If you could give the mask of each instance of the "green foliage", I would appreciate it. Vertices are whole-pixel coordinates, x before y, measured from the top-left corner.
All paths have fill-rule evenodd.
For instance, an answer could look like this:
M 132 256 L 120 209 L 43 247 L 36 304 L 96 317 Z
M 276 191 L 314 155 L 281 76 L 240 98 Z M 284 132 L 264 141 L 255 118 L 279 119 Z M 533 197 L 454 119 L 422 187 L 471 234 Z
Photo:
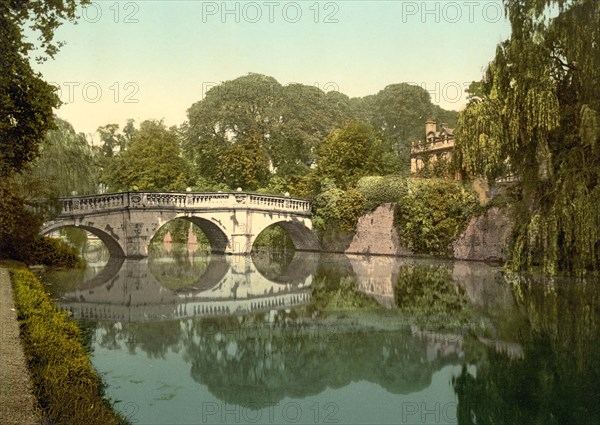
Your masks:
M 394 289 L 396 302 L 399 309 L 406 313 L 420 317 L 432 325 L 447 327 L 454 327 L 462 325 L 468 322 L 472 315 L 464 289 L 455 283 L 447 266 L 433 266 L 431 267 L 400 267 L 397 283 Z
M 440 255 L 448 255 L 450 243 L 456 238 L 477 210 L 479 206 L 478 198 L 476 194 L 458 182 L 445 180 L 423 179 L 408 179 L 408 193 L 396 205 L 394 215 L 395 226 L 401 239 L 412 252 Z
M 230 187 L 224 183 L 217 183 L 209 180 L 203 177 L 198 177 L 192 186 L 191 185 L 192 190 L 197 191 L 217 192 L 222 191 L 230 191 L 234 189 Z
M 98 172 L 94 152 L 82 133 L 77 134 L 72 126 L 68 122 L 55 117 L 55 129 L 47 132 L 44 142 L 41 146 L 40 155 L 22 175 L 18 176 L 18 182 L 23 193 L 30 198 L 46 198 L 60 196 L 69 196 L 74 192 L 80 195 L 96 193 L 98 188 Z
M 596 279 L 555 276 L 531 276 L 520 274 L 509 276 L 517 304 L 526 324 L 519 329 L 518 340 L 522 348 L 520 355 L 510 355 L 510 347 L 505 348 L 507 352 L 499 352 L 495 343 L 487 347 L 475 374 L 470 373 L 464 368 L 462 373 L 452 380 L 458 401 L 457 423 L 473 424 L 476 417 L 478 423 L 494 423 L 595 424 L 600 422 L 600 414 L 596 394 L 600 393 L 600 353 L 597 349 L 600 343 L 600 292 Z
M 376 95 L 367 101 L 367 105 L 369 120 L 375 127 L 381 130 L 385 138 L 391 141 L 393 147 L 398 156 L 398 163 L 402 165 L 394 171 L 404 173 L 409 171 L 411 145 L 416 141 L 420 140 L 425 123 L 429 117 L 447 123 L 453 128 L 457 113 L 453 111 L 446 111 L 437 106 L 432 104 L 429 92 L 421 87 L 405 83 L 388 85 Z
M 125 152 L 131 143 L 134 136 L 138 131 L 135 127 L 133 119 L 129 119 L 121 132 L 119 132 L 119 124 L 109 124 L 99 127 L 97 130 L 103 145 L 100 148 L 100 153 L 105 157 L 109 158 L 113 157 L 120 152 Z
M 77 250 L 62 240 L 48 237 L 38 237 L 33 243 L 31 255 L 27 262 L 31 264 L 40 264 L 51 267 L 62 268 L 79 268 L 84 266 L 84 262 L 79 255 Z
M 126 422 L 113 412 L 103 396 L 103 386 L 90 361 L 82 344 L 82 333 L 75 323 L 67 319 L 67 314 L 57 309 L 42 285 L 31 272 L 24 269 L 11 270 L 15 300 L 25 352 L 34 386 L 34 391 L 43 412 L 44 419 L 52 423 L 71 424 L 118 424 Z
M 273 77 L 257 74 L 249 74 L 231 81 L 227 81 L 209 90 L 204 99 L 192 105 L 188 111 L 188 121 L 183 128 L 185 136 L 184 152 L 197 168 L 202 176 L 213 181 L 218 181 L 221 154 L 231 146 L 242 143 L 251 136 L 266 150 L 270 161 L 280 177 L 306 174 L 314 161 L 316 148 L 330 133 L 352 115 L 348 97 L 336 92 L 325 93 L 317 87 L 298 84 L 280 85 Z
M 245 190 L 254 190 L 266 184 L 270 176 L 269 165 L 269 158 L 266 150 L 261 144 L 258 133 L 253 130 L 248 137 L 223 149 L 218 158 L 217 173 L 217 180 L 229 186 L 235 188 L 240 187 Z
M 210 255 L 193 255 L 189 250 L 187 244 L 179 244 L 172 245 L 172 250 L 165 252 L 162 246 L 157 244 L 151 245 L 149 254 L 148 263 L 149 270 L 157 281 L 165 288 L 172 290 L 176 290 L 192 286 L 198 284 L 198 280 L 207 270 L 212 260 Z
M 320 145 L 317 166 L 315 173 L 319 181 L 329 178 L 340 188 L 345 189 L 354 186 L 359 179 L 364 176 L 381 174 L 386 172 L 386 155 L 391 153 L 372 125 L 365 122 L 355 121 L 349 123 L 342 128 L 335 131 Z
M 193 181 L 189 165 L 181 156 L 181 151 L 178 132 L 173 129 L 167 129 L 163 122 L 153 121 L 143 121 L 138 131 L 134 132 L 128 148 L 110 161 L 111 172 L 104 175 L 108 177 L 106 182 L 111 190 L 185 190 Z
M 219 167 L 221 154 L 232 146 L 243 142 L 255 132 L 259 143 L 266 151 L 275 173 L 280 177 L 290 179 L 308 174 L 314 164 L 322 162 L 318 157 L 320 147 L 334 131 L 344 128 L 350 121 L 357 120 L 368 122 L 381 134 L 364 140 L 380 140 L 383 150 L 377 159 L 381 166 L 381 173 L 408 173 L 410 144 L 417 140 L 428 117 L 434 116 L 453 125 L 456 113 L 432 105 L 427 91 L 419 87 L 406 84 L 391 85 L 374 96 L 352 99 L 341 93 L 332 91 L 326 93 L 316 87 L 299 84 L 280 85 L 273 77 L 257 74 L 250 74 L 221 84 L 208 90 L 204 99 L 192 105 L 188 111 L 188 122 L 181 127 L 185 136 L 184 149 L 185 157 L 190 160 L 199 171 L 201 176 L 211 181 L 219 181 Z
M 454 177 L 454 173 L 453 172 L 454 168 L 453 161 L 445 157 L 435 158 L 431 156 L 426 156 L 423 158 L 424 162 L 424 166 L 417 171 L 413 176 L 420 178 L 441 178 L 450 179 Z
M 320 194 L 316 197 L 313 203 L 313 223 L 318 232 L 323 232 L 326 230 L 339 230 L 343 232 L 351 232 L 355 230 L 358 218 L 364 211 L 364 198 L 362 194 L 355 189 L 350 189 L 346 191 L 336 188 L 332 188 Z
M 49 57 L 53 57 L 62 43 L 53 43 L 54 31 L 66 20 L 74 22 L 76 18 L 75 14 L 78 2 L 74 0 L 20 2 L 1 0 L 0 5 L 0 50 L 2 57 L 0 64 L 0 178 L 4 178 L 13 173 L 23 170 L 27 164 L 37 157 L 40 146 L 44 140 L 46 131 L 54 127 L 53 110 L 61 104 L 55 92 L 55 88 L 43 80 L 40 74 L 33 71 L 30 65 L 30 52 L 41 49 Z M 24 34 L 26 25 L 39 35 L 39 47 L 26 40 L 31 37 Z M 38 62 L 46 57 L 37 57 Z M 83 5 L 90 2 L 83 0 Z
M 39 230 L 43 221 L 42 216 L 34 212 L 32 206 L 28 205 L 20 196 L 16 195 L 14 186 L 8 181 L 0 182 L 0 259 L 11 259 L 21 261 L 30 264 L 41 264 L 51 267 L 81 267 L 83 263 L 76 250 L 62 241 L 45 237 L 39 236 Z
M 198 244 L 202 246 L 211 246 L 206 236 L 199 227 L 195 225 L 191 222 L 185 219 L 173 219 L 160 227 L 153 237 L 151 243 L 156 244 L 162 244 L 163 240 L 167 233 L 170 233 L 172 242 L 174 243 L 187 244 L 190 231 L 193 232 L 197 239 Z
M 408 184 L 406 178 L 395 176 L 371 176 L 361 178 L 357 184 L 357 190 L 365 197 L 365 211 L 372 211 L 380 205 L 386 203 L 395 203 L 407 196 L 408 190 Z
M 28 204 L 22 196 L 18 195 L 18 190 L 11 178 L 4 180 L 0 180 L 0 258 L 7 259 L 9 258 L 30 263 L 32 259 L 32 248 L 35 241 L 39 238 L 38 234 L 43 222 L 41 214 L 35 213 L 31 205 Z
M 320 267 L 311 286 L 312 292 L 311 301 L 307 308 L 307 312 L 315 312 L 318 314 L 324 314 L 343 311 L 358 311 L 378 310 L 382 307 L 371 297 L 361 292 L 357 288 L 356 275 L 350 270 L 346 273 Z
M 257 236 L 252 249 L 267 249 L 271 251 L 293 251 L 295 247 L 292 240 L 285 230 L 283 230 L 279 225 L 273 225 L 268 227 Z
M 473 96 L 468 106 L 460 115 L 457 136 L 457 162 L 463 174 L 485 176 L 491 180 L 509 173 L 516 175 L 519 194 L 515 200 L 517 215 L 510 265 L 517 270 L 538 267 L 551 274 L 562 270 L 580 272 L 600 269 L 600 217 L 596 206 L 600 180 L 600 152 L 596 148 L 599 136 L 597 125 L 600 120 L 600 100 L 596 94 L 600 91 L 600 32 L 600 4 L 595 0 L 568 2 L 561 0 L 507 2 L 506 8 L 512 27 L 512 37 L 498 46 L 494 61 L 489 65 L 483 83 L 472 87 Z M 559 15 L 548 20 L 549 7 L 558 6 Z

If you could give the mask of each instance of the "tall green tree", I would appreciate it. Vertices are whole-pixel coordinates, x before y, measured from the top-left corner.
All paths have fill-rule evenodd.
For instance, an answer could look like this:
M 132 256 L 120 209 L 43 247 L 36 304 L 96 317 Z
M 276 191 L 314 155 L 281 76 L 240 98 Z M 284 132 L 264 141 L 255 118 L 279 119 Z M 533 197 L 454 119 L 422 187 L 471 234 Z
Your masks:
M 217 176 L 219 181 L 226 184 L 231 188 L 235 188 L 239 187 L 245 190 L 255 190 L 265 186 L 268 182 L 270 176 L 269 163 L 269 159 L 267 151 L 261 143 L 260 136 L 257 131 L 250 134 L 248 138 L 233 144 L 224 149 L 219 155 L 218 170 Z
M 201 176 L 215 180 L 219 178 L 219 156 L 232 145 L 245 142 L 252 134 L 267 151 L 270 160 L 279 177 L 285 177 L 307 173 L 314 162 L 318 145 L 336 128 L 342 125 L 353 114 L 348 96 L 335 92 L 326 93 L 316 87 L 299 84 L 280 85 L 274 78 L 258 74 L 250 74 L 221 84 L 210 89 L 204 99 L 192 105 L 188 111 L 188 121 L 183 128 L 185 135 L 184 153 L 192 160 Z
M 363 121 L 352 121 L 340 129 L 333 132 L 319 147 L 317 165 L 314 173 L 319 181 L 332 180 L 338 188 L 345 189 L 355 185 L 360 178 L 369 175 L 387 174 L 388 170 L 393 167 L 394 155 L 373 126 Z
M 23 251 L 34 244 L 42 221 L 39 215 L 34 214 L 13 178 L 15 174 L 25 169 L 28 164 L 39 155 L 40 147 L 46 138 L 46 132 L 54 126 L 53 109 L 59 106 L 60 102 L 55 88 L 44 80 L 39 72 L 34 72 L 30 64 L 32 52 L 36 50 L 44 52 L 36 59 L 40 62 L 54 57 L 62 43 L 54 41 L 54 32 L 65 20 L 74 21 L 77 4 L 89 3 L 89 1 L 61 0 L 20 1 L 0 0 L 0 205 L 0 257 L 24 258 Z M 38 36 L 38 46 L 26 40 L 25 33 L 27 26 Z
M 118 124 L 109 124 L 99 127 L 97 131 L 100 137 L 101 146 L 96 147 L 97 164 L 100 174 L 100 182 L 111 190 L 122 186 L 119 180 L 122 174 L 124 162 L 120 156 L 125 154 L 138 130 L 135 126 L 133 119 L 128 119 L 126 124 L 121 131 Z
M 600 195 L 600 152 L 598 148 L 600 115 L 600 4 L 597 0 L 505 0 L 505 6 L 513 30 L 510 39 L 500 44 L 482 82 L 471 86 L 471 101 L 459 118 L 459 130 L 457 140 L 457 159 L 464 175 L 485 175 L 491 180 L 511 172 L 518 180 L 519 197 L 516 207 L 518 217 L 511 263 L 515 269 L 541 267 L 549 273 L 565 270 L 583 271 L 600 268 L 600 209 L 596 206 Z M 555 10 L 560 11 L 556 17 L 549 18 Z
M 262 140 L 260 144 L 266 144 L 264 139 L 269 137 L 271 133 L 270 128 L 277 119 L 275 110 L 276 98 L 281 92 L 281 86 L 274 78 L 256 74 L 251 74 L 234 80 L 223 83 L 210 89 L 206 94 L 204 99 L 192 105 L 188 111 L 188 121 L 185 126 L 184 131 L 186 135 L 184 149 L 186 156 L 192 160 L 198 171 L 203 177 L 217 181 L 219 176 L 219 156 L 232 144 L 242 141 L 250 136 L 251 132 L 256 132 Z
M 375 95 L 364 100 L 364 104 L 370 121 L 393 145 L 398 154 L 404 172 L 408 172 L 410 161 L 410 149 L 413 143 L 423 139 L 425 130 L 425 122 L 431 118 L 435 119 L 439 122 L 445 122 L 452 128 L 456 121 L 456 111 L 446 111 L 440 107 L 432 104 L 430 93 L 422 87 L 405 83 L 389 85 Z
M 60 102 L 53 86 L 43 80 L 40 72 L 34 72 L 30 65 L 31 53 L 38 47 L 46 55 L 38 56 L 38 62 L 54 57 L 61 45 L 53 40 L 55 31 L 64 20 L 74 21 L 78 2 L 74 0 L 64 0 L 27 2 L 0 0 L 0 82 L 0 174 L 2 178 L 21 170 L 39 154 L 39 146 L 43 143 L 46 131 L 54 126 L 53 109 L 59 106 Z M 24 32 L 28 25 L 39 37 L 39 46 L 27 41 Z
M 30 198 L 47 198 L 59 196 L 68 196 L 75 192 L 80 195 L 96 193 L 98 189 L 98 174 L 94 152 L 82 133 L 77 134 L 71 124 L 66 121 L 56 117 L 55 129 L 47 132 L 45 140 L 40 149 L 40 156 L 32 162 L 30 167 L 17 178 L 23 193 Z
M 134 134 L 128 149 L 119 154 L 116 169 L 110 186 L 111 190 L 183 190 L 192 183 L 191 172 L 188 163 L 182 158 L 180 142 L 176 129 L 169 129 L 160 121 L 152 121 L 148 120 L 141 123 L 139 130 Z

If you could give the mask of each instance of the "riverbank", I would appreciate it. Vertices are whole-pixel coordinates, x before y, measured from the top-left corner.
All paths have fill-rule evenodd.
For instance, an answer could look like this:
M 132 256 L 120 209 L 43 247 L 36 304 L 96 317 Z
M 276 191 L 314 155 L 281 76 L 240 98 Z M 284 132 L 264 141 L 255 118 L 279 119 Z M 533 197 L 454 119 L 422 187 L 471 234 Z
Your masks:
M 96 424 L 100 425 L 125 424 L 126 420 L 113 410 L 110 404 L 104 397 L 104 388 L 102 382 L 92 365 L 83 343 L 83 335 L 75 322 L 67 318 L 67 314 L 57 308 L 46 289 L 31 271 L 23 267 L 11 267 L 9 284 L 14 294 L 14 306 L 20 329 L 20 338 L 28 365 L 32 386 L 43 423 L 60 424 Z
M 0 362 L 2 366 L 0 370 L 0 424 L 35 424 L 41 422 L 35 411 L 36 401 L 32 391 L 32 384 L 19 334 L 19 328 L 16 311 L 13 299 L 13 293 L 8 270 L 0 267 Z

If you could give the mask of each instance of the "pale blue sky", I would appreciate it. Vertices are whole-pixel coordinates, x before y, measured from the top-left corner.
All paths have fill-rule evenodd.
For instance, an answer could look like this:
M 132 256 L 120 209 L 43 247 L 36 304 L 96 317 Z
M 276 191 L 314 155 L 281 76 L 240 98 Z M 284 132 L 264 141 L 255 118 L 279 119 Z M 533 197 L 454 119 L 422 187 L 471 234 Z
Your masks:
M 60 108 L 57 115 L 70 121 L 78 132 L 93 133 L 98 126 L 110 123 L 124 124 L 125 120 L 164 119 L 168 125 L 180 125 L 186 118 L 186 110 L 196 101 L 201 99 L 207 87 L 253 72 L 274 76 L 282 84 L 293 82 L 315 85 L 328 90 L 334 88 L 352 97 L 374 94 L 390 83 L 411 82 L 421 85 L 431 92 L 433 101 L 448 109 L 462 109 L 467 97 L 457 90 L 471 81 L 480 79 L 484 68 L 493 57 L 497 44 L 508 37 L 510 29 L 500 1 L 295 1 L 218 2 L 194 1 L 119 1 L 94 1 L 76 25 L 64 24 L 57 33 L 57 39 L 67 42 L 54 61 L 35 66 L 46 78 L 62 87 L 61 99 L 68 103 Z

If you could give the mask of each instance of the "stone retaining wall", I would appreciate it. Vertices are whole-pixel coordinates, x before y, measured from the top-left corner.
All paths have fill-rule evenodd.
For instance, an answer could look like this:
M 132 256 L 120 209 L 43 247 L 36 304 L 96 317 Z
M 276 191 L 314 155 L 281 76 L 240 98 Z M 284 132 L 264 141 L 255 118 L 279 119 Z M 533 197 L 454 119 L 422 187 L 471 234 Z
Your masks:
M 410 255 L 412 252 L 401 243 L 393 222 L 394 216 L 394 205 L 390 203 L 381 205 L 373 211 L 359 218 L 356 232 L 349 246 L 344 253 L 351 254 L 392 255 L 399 256 Z
M 497 208 L 491 208 L 480 216 L 472 218 L 467 227 L 452 245 L 453 258 L 463 260 L 486 261 L 506 261 L 508 254 L 508 244 L 513 224 L 506 212 Z M 409 256 L 413 253 L 405 246 L 401 242 L 394 226 L 394 207 L 392 203 L 380 205 L 377 209 L 359 218 L 356 231 L 348 247 L 342 251 L 348 254 Z

